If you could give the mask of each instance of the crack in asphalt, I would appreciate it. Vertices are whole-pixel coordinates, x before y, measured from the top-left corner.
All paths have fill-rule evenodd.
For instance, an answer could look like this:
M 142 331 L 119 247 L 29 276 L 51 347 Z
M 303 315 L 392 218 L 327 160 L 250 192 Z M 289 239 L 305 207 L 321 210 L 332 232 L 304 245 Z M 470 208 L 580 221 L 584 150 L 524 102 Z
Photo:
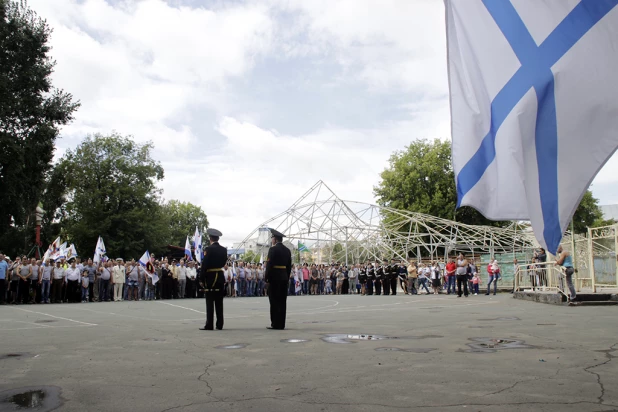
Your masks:
M 595 372 L 591 371 L 591 369 L 605 365 L 611 362 L 614 357 L 615 356 L 610 353 L 616 350 L 615 347 L 618 346 L 618 343 L 611 345 L 608 350 L 601 351 L 606 355 L 607 360 L 601 363 L 584 368 L 583 370 L 588 373 L 596 376 L 597 380 L 597 384 L 599 385 L 601 392 L 600 396 L 597 397 L 597 404 L 601 405 L 605 405 L 604 401 L 605 393 L 605 387 L 601 379 L 600 374 Z
M 213 395 L 212 396 L 213 388 L 208 381 L 209 380 L 203 379 L 205 375 L 209 377 L 210 377 L 209 369 L 217 364 L 214 360 L 207 359 L 210 363 L 206 366 L 203 373 L 199 376 L 198 376 L 197 380 L 206 384 L 208 391 L 205 395 L 213 398 L 217 400 L 217 401 L 221 401 L 222 400 L 218 398 Z

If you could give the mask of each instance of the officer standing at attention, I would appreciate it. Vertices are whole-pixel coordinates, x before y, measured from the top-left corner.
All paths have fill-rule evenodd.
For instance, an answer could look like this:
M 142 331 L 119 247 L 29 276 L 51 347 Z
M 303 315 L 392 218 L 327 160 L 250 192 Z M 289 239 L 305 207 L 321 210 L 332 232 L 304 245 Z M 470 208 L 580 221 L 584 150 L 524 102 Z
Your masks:
M 391 272 L 391 268 L 388 264 L 388 260 L 387 259 L 383 259 L 383 263 L 382 267 L 383 273 L 383 294 L 385 295 L 389 295 L 390 293 Z
M 209 237 L 210 245 L 204 251 L 204 255 L 200 275 L 200 285 L 205 293 L 206 303 L 206 325 L 199 330 L 213 330 L 213 306 L 216 313 L 216 329 L 221 330 L 224 324 L 223 311 L 223 298 L 225 294 L 225 290 L 224 285 L 225 279 L 223 267 L 227 262 L 227 249 L 218 243 L 219 238 L 223 234 L 215 229 L 209 228 L 206 232 Z
M 375 295 L 381 295 L 382 287 L 383 269 L 378 260 L 376 260 L 375 265 Z
M 397 263 L 395 258 L 391 258 L 390 271 L 391 278 L 390 282 L 391 294 L 396 296 L 397 290 L 397 286 L 399 278 L 399 266 Z
M 367 262 L 367 276 L 366 291 L 366 295 L 373 295 L 374 291 L 375 269 L 372 263 L 371 262 Z
M 268 293 L 270 305 L 271 326 L 267 329 L 277 329 L 282 330 L 285 328 L 288 281 L 291 272 L 292 264 L 291 251 L 282 243 L 284 235 L 274 229 L 270 229 L 271 235 L 272 247 L 269 249 L 264 278 L 268 285 Z

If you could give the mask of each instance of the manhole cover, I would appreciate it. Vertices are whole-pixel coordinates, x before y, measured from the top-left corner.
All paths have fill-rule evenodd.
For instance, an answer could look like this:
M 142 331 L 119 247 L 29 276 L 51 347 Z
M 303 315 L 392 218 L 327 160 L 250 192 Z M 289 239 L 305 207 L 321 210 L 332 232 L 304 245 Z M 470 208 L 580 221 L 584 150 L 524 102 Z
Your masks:
M 49 323 L 56 322 L 56 320 L 48 319 L 44 319 L 42 320 L 37 320 L 33 323 Z
M 338 344 L 345 344 L 356 343 L 356 341 L 368 341 L 390 339 L 398 339 L 396 338 L 382 335 L 364 334 L 355 335 L 349 334 L 328 334 L 324 337 L 320 339 L 324 341 L 324 342 Z
M 499 350 L 512 349 L 528 349 L 533 348 L 533 346 L 525 344 L 525 341 L 521 340 L 511 339 L 485 338 L 470 338 L 474 342 L 466 345 L 470 347 L 470 349 L 463 352 L 478 353 L 492 353 Z
M 60 392 L 60 388 L 53 386 L 44 386 L 42 387 L 27 387 L 8 390 L 0 393 L 0 410 L 5 411 L 15 411 L 29 409 L 34 409 L 38 412 L 44 412 L 53 410 L 57 408 L 61 405 Z
M 143 341 L 158 342 L 163 342 L 167 340 L 160 338 L 146 338 L 142 340 L 145 340 Z
M 517 321 L 521 320 L 520 318 L 516 317 L 500 317 L 496 318 L 484 319 L 479 319 L 479 321 Z
M 236 343 L 238 344 L 226 345 L 216 346 L 215 349 L 240 349 L 245 348 L 250 344 L 242 343 Z
M 286 343 L 301 343 L 308 342 L 311 340 L 301 339 L 283 339 L 279 342 Z
M 435 348 L 409 348 L 387 347 L 382 347 L 380 348 L 376 348 L 375 351 L 388 351 L 399 352 L 418 353 L 428 353 L 435 350 Z

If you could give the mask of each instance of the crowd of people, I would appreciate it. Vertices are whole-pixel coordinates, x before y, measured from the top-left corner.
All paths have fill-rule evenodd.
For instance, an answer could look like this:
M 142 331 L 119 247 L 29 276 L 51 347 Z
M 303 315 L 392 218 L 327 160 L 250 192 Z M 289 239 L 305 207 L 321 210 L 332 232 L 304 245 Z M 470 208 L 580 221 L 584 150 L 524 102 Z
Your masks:
M 474 260 L 461 254 L 456 258 L 449 259 L 446 263 L 437 260 L 428 262 L 400 261 L 396 259 L 372 262 L 361 264 L 346 265 L 335 263 L 330 265 L 316 264 L 295 265 L 290 276 L 289 295 L 318 295 L 341 294 L 378 295 L 396 295 L 399 290 L 407 295 L 444 293 L 467 297 L 471 293 L 478 295 L 482 284 L 481 275 Z M 488 285 L 486 296 L 490 294 L 490 285 L 494 285 L 493 295 L 497 293 L 497 281 L 502 277 L 497 260 L 493 260 L 487 265 Z
M 55 303 L 89 302 L 200 298 L 204 297 L 200 281 L 200 266 L 197 262 L 164 258 L 158 260 L 153 257 L 147 265 L 131 260 L 126 262 L 120 258 L 95 264 L 90 258 L 83 263 L 79 257 L 68 260 L 46 261 L 17 257 L 13 262 L 0 253 L 0 304 Z M 459 296 L 478 295 L 482 284 L 482 276 L 475 261 L 460 255 L 445 262 L 441 261 L 424 262 L 402 261 L 396 259 L 347 265 L 339 263 L 325 264 L 298 264 L 293 267 L 290 276 L 288 295 L 318 295 L 341 294 L 376 295 L 396 295 L 398 291 L 408 295 L 445 293 Z M 268 285 L 264 280 L 265 265 L 240 261 L 224 266 L 225 289 L 227 297 L 249 297 L 266 296 Z M 501 277 L 500 268 L 496 260 L 487 265 L 487 294 L 497 293 L 497 282 Z

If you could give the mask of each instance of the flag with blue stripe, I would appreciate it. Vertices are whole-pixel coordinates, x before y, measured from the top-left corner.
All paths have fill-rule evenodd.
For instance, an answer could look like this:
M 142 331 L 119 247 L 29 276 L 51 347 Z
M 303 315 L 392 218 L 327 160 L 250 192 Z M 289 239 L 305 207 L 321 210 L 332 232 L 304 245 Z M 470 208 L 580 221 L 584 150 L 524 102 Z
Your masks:
M 582 197 L 597 173 L 618 147 L 618 78 L 615 73 L 618 63 L 618 0 L 445 0 L 446 13 L 451 112 L 453 165 L 457 184 L 458 206 L 472 206 L 491 220 L 530 220 L 539 243 L 554 254 Z
M 191 247 L 190 244 L 188 236 L 187 235 L 184 249 L 185 258 L 188 262 L 189 261 L 193 260 L 192 257 Z

